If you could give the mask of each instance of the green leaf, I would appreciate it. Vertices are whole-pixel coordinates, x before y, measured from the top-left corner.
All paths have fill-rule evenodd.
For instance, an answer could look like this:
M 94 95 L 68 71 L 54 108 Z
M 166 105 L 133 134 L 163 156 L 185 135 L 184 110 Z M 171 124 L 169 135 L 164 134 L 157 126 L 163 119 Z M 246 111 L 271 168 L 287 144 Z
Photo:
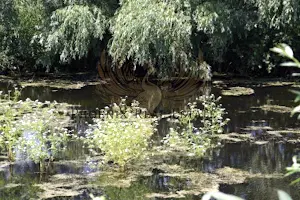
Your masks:
M 300 91 L 292 90 L 288 90 L 291 92 L 297 95 L 294 101 L 294 102 L 298 102 L 300 99 Z
M 300 178 L 297 178 L 297 179 L 291 182 L 290 185 L 293 185 L 299 182 L 300 182 Z
M 289 196 L 290 195 L 285 192 L 281 190 L 279 190 L 277 191 L 279 199 L 280 200 L 291 200 L 293 199 Z
M 295 113 L 299 113 L 300 111 L 300 105 L 296 106 L 292 111 L 291 113 L 292 117 Z
M 290 46 L 286 45 L 284 45 L 284 50 L 287 55 L 291 58 L 295 57 L 294 56 L 293 52 Z
M 300 95 L 300 91 L 294 90 L 288 90 L 291 92 L 297 95 Z
M 280 55 L 284 57 L 288 57 L 288 58 L 292 59 L 294 58 L 292 49 L 291 48 L 289 45 L 283 43 L 278 45 L 276 46 L 278 47 L 274 47 L 270 49 L 272 51 L 279 54 Z
M 282 48 L 274 47 L 270 49 L 272 51 L 281 55 L 284 55 L 284 50 Z

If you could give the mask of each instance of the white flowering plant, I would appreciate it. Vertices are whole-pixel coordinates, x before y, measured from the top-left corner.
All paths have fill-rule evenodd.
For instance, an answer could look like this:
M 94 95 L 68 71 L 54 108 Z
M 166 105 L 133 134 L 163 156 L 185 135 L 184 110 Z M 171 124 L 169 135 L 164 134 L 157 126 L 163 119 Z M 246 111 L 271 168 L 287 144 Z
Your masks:
M 196 99 L 198 102 L 188 103 L 185 110 L 181 111 L 177 116 L 179 125 L 175 128 L 171 128 L 169 134 L 163 139 L 163 143 L 168 146 L 173 148 L 178 149 L 178 147 L 196 155 L 200 156 L 204 154 L 208 148 L 212 148 L 218 144 L 213 141 L 212 136 L 215 134 L 219 134 L 223 133 L 223 127 L 228 123 L 229 119 L 224 117 L 225 113 L 226 114 L 225 110 L 219 102 L 221 98 L 220 97 L 216 98 L 213 94 L 209 96 L 202 96 Z M 194 124 L 198 121 L 197 125 Z M 201 103 L 199 107 L 197 106 Z
M 151 139 L 151 137 L 155 131 L 156 120 L 146 115 L 144 108 L 140 108 L 138 102 L 134 101 L 130 106 L 126 106 L 124 98 L 119 105 L 113 103 L 111 106 L 101 110 L 100 118 L 94 119 L 94 123 L 86 132 L 86 136 L 84 141 L 92 152 L 99 150 L 104 154 L 104 161 L 107 162 L 111 161 L 118 165 L 121 169 L 125 169 L 126 164 L 144 158 L 146 150 L 149 146 Z
M 16 159 L 29 159 L 37 163 L 43 164 L 45 160 L 53 160 L 59 151 L 63 149 L 69 138 L 68 130 L 64 127 L 68 125 L 70 118 L 63 113 L 67 110 L 67 104 L 60 104 L 56 102 L 47 102 L 43 103 L 38 101 L 33 101 L 27 98 L 25 101 L 19 100 L 20 91 L 16 89 L 13 93 L 9 92 L 8 94 L 0 94 L 0 150 L 7 152 L 9 161 L 13 161 Z

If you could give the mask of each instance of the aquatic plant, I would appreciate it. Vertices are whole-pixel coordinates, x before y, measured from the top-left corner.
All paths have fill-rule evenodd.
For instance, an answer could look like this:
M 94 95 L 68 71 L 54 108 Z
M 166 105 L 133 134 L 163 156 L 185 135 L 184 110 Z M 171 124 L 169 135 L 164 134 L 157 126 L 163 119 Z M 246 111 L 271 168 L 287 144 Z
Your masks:
M 67 109 L 67 104 L 59 104 L 56 102 L 47 102 L 43 103 L 38 101 L 33 101 L 27 98 L 25 101 L 19 100 L 20 91 L 16 89 L 14 91 L 7 94 L 0 94 L 0 147 L 1 151 L 6 151 L 8 156 L 8 161 L 13 161 L 16 159 L 30 159 L 37 163 L 43 164 L 45 160 L 53 160 L 59 150 L 62 150 L 68 139 L 68 132 L 66 127 L 70 119 L 62 113 Z
M 65 127 L 66 123 L 54 109 L 48 108 L 41 108 L 41 110 L 33 112 L 34 113 L 24 114 L 18 121 L 17 119 L 14 129 L 10 132 L 17 131 L 13 134 L 19 136 L 14 149 L 14 153 L 17 157 L 17 159 L 22 159 L 22 157 L 29 159 L 37 163 L 43 164 L 45 160 L 51 161 L 56 157 L 57 153 L 65 147 L 68 140 L 69 132 Z M 16 153 L 23 154 L 23 156 L 18 154 Z
M 228 118 L 224 119 L 225 111 L 221 104 L 217 103 L 220 101 L 221 97 L 216 98 L 213 94 L 209 96 L 202 96 L 197 98 L 197 102 L 188 103 L 186 109 L 177 114 L 179 125 L 178 127 L 170 129 L 170 133 L 163 139 L 163 143 L 171 147 L 184 149 L 198 155 L 202 155 L 207 149 L 212 147 L 216 145 L 212 140 L 212 136 L 215 134 L 219 134 L 223 132 L 223 127 L 227 124 L 229 120 Z M 198 121 L 197 125 L 193 124 Z M 197 108 L 199 104 L 200 108 Z
M 115 102 L 111 106 L 101 110 L 101 114 L 99 119 L 94 119 L 94 123 L 86 132 L 86 137 L 83 139 L 90 149 L 92 151 L 100 150 L 104 155 L 105 162 L 112 161 L 117 164 L 123 169 L 127 163 L 142 158 L 149 145 L 150 138 L 155 130 L 155 119 L 148 116 L 143 108 L 140 108 L 137 101 L 133 101 L 131 105 L 127 106 L 124 98 L 118 106 Z

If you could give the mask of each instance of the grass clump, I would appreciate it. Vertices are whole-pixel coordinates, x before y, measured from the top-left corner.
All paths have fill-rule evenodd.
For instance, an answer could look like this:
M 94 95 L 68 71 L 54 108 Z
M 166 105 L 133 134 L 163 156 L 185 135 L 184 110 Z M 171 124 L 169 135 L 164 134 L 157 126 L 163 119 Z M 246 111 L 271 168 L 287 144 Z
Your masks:
M 139 107 L 139 103 L 135 101 L 129 106 L 126 105 L 125 99 L 123 99 L 119 105 L 113 103 L 111 106 L 101 110 L 101 114 L 99 119 L 94 119 L 94 125 L 91 125 L 86 134 L 85 142 L 92 151 L 100 150 L 104 155 L 105 162 L 113 161 L 116 165 L 117 164 L 123 169 L 127 163 L 141 159 L 145 156 L 146 151 L 149 146 L 150 139 L 155 130 L 155 120 L 147 115 L 144 109 Z

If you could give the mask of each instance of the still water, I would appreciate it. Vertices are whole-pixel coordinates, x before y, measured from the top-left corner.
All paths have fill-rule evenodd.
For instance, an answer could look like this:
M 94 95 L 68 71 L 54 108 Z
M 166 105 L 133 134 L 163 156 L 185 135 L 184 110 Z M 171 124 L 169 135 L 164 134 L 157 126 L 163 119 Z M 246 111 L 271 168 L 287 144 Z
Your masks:
M 50 199 L 89 199 L 88 194 L 100 195 L 104 194 L 109 200 L 125 200 L 146 199 L 145 195 L 149 193 L 175 193 L 179 190 L 189 189 L 189 180 L 165 176 L 158 172 L 153 172 L 152 176 L 143 176 L 126 188 L 110 187 L 97 187 L 97 182 L 92 182 L 94 186 L 85 188 L 84 184 L 89 182 L 89 175 L 96 170 L 84 161 L 87 152 L 82 148 L 82 144 L 71 143 L 63 157 L 64 161 L 55 163 L 46 174 L 40 174 L 38 166 L 31 162 L 19 162 L 12 166 L 2 164 L 0 156 L 0 199 L 37 199 L 37 193 L 42 190 L 37 184 L 49 182 L 54 177 L 61 174 L 75 175 L 86 175 L 88 179 L 81 181 L 80 194 L 76 194 L 72 197 L 63 197 L 64 190 L 74 186 L 68 184 L 68 180 L 62 184 L 62 197 L 47 198 Z M 234 194 L 249 200 L 258 200 L 276 199 L 276 189 L 281 189 L 291 194 L 294 200 L 300 199 L 300 193 L 299 186 L 288 186 L 292 178 L 283 178 L 279 176 L 269 177 L 273 174 L 285 174 L 285 167 L 292 165 L 292 157 L 300 154 L 299 143 L 289 143 L 282 141 L 270 141 L 264 144 L 244 143 L 225 143 L 222 148 L 213 150 L 210 156 L 199 159 L 190 159 L 180 158 L 172 160 L 167 164 L 178 164 L 195 170 L 213 174 L 218 168 L 230 167 L 244 170 L 253 173 L 259 173 L 263 176 L 249 179 L 246 183 L 233 185 L 221 184 L 219 190 L 227 193 Z M 281 130 L 299 127 L 299 122 L 288 113 L 280 113 L 262 110 L 258 107 L 268 104 L 294 107 L 294 95 L 288 91 L 291 87 L 254 87 L 255 94 L 248 96 L 231 97 L 223 96 L 221 102 L 226 109 L 227 115 L 231 120 L 226 128 L 225 132 L 250 133 L 254 136 L 260 136 L 264 134 L 266 126 L 275 130 Z M 72 90 L 56 89 L 48 87 L 27 87 L 23 89 L 21 98 L 27 98 L 63 102 L 75 105 L 80 105 L 80 110 L 94 110 L 108 105 L 115 98 L 120 98 L 117 94 L 108 93 L 109 89 L 97 86 L 87 86 L 81 89 Z M 187 92 L 165 91 L 155 109 L 154 113 L 169 113 L 173 110 L 183 109 L 187 102 L 192 101 L 199 95 L 205 93 L 213 93 L 217 96 L 221 94 L 220 89 L 210 86 L 204 88 L 199 86 Z M 168 126 L 166 121 L 162 120 L 158 126 L 159 131 L 155 138 L 160 139 L 168 133 Z M 84 130 L 86 126 L 80 119 L 75 122 L 75 129 L 79 132 Z M 201 199 L 201 195 L 187 195 L 184 199 Z M 128 95 L 128 100 L 136 97 Z M 0 85 L 5 91 L 6 85 Z M 156 196 L 154 199 L 164 199 Z M 75 159 L 80 161 L 74 163 Z M 253 129 L 244 129 L 248 127 Z

